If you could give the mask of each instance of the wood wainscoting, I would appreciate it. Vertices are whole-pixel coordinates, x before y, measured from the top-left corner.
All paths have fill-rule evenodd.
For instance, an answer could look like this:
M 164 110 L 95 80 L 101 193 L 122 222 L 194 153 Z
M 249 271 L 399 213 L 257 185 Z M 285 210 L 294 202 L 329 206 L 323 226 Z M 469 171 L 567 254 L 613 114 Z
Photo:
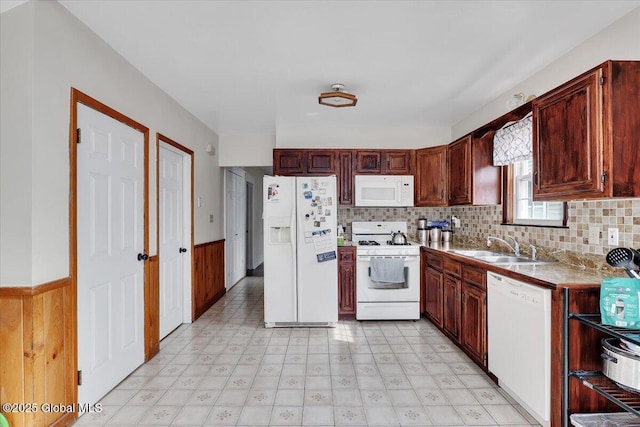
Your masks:
M 2 412 L 12 426 L 57 426 L 70 424 L 76 417 L 75 411 L 67 413 L 43 410 L 42 404 L 73 406 L 75 402 L 76 384 L 76 372 L 73 372 L 75 359 L 74 350 L 74 337 L 72 333 L 73 312 L 68 309 L 72 296 L 72 278 L 64 278 L 33 287 L 0 287 L 0 403 L 12 403 L 35 404 L 32 412 Z
M 192 320 L 196 320 L 200 316 L 226 293 L 224 271 L 225 266 L 224 255 L 224 239 L 196 245 L 193 252 L 195 264 L 195 273 L 193 278 L 192 293 Z
M 144 328 L 145 332 L 144 335 L 145 361 L 148 361 L 156 355 L 159 351 L 159 311 L 160 307 L 159 284 L 159 260 L 157 255 L 149 257 L 147 264 L 144 291 L 144 311 L 145 323 Z

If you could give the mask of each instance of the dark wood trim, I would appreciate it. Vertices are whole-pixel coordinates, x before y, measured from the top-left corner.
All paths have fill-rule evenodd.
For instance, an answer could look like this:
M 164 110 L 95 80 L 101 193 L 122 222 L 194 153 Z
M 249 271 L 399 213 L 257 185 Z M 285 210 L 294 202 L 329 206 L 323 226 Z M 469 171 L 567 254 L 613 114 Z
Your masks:
M 225 282 L 225 251 L 224 238 L 220 240 L 194 245 L 193 256 L 195 263 L 195 272 L 193 280 L 193 288 L 192 321 L 194 321 L 224 295 L 226 291 Z
M 149 244 L 149 139 L 149 129 L 145 126 L 73 87 L 70 90 L 70 117 L 69 140 L 70 173 L 69 208 L 69 272 L 71 280 L 71 291 L 68 296 L 68 310 L 72 313 L 68 332 L 71 339 L 71 358 L 69 362 L 70 372 L 77 372 L 78 361 L 77 338 L 77 196 L 77 104 L 81 103 L 143 133 L 144 145 L 143 153 L 144 173 L 143 195 L 144 200 L 143 207 L 143 251 L 148 254 Z M 72 393 L 72 402 L 77 402 L 77 385 L 74 385 Z M 147 261 L 145 262 L 143 274 L 146 280 L 149 274 Z M 145 314 L 149 308 L 145 306 Z M 76 384 L 75 377 L 71 380 Z M 75 411 L 72 418 L 76 417 Z
M 201 248 L 218 243 L 224 243 L 226 239 L 221 239 L 217 240 L 201 243 L 194 245 L 194 249 L 198 249 Z
M 145 361 L 149 360 L 159 352 L 159 311 L 160 307 L 159 296 L 159 257 L 156 255 L 149 257 L 148 262 L 149 266 L 148 270 L 148 274 L 145 278 L 144 295 L 145 307 L 146 307 L 144 315 L 145 321 L 144 348 L 145 346 Z
M 37 285 L 26 287 L 0 287 L 0 297 L 17 296 L 34 296 L 42 294 L 51 290 L 72 285 L 71 276 L 63 278 Z

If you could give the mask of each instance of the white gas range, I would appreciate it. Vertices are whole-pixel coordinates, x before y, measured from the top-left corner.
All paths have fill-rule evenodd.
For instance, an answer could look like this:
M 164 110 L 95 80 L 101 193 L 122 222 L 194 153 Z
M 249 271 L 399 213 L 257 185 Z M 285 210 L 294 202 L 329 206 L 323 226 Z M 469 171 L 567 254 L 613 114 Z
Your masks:
M 361 320 L 401 320 L 406 319 L 415 320 L 420 318 L 419 302 L 420 294 L 420 246 L 416 243 L 409 242 L 405 245 L 393 245 L 391 239 L 394 232 L 407 233 L 407 222 L 352 222 L 352 239 L 357 245 L 357 261 L 356 278 L 357 304 L 356 319 Z

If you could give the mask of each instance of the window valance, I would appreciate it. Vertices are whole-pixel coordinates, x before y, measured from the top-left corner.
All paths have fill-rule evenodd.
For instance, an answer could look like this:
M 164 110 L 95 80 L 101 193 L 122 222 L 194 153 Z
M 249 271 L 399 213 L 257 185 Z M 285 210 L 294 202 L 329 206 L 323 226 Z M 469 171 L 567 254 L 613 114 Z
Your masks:
M 502 166 L 512 164 L 518 161 L 529 159 L 532 155 L 532 115 L 530 113 L 522 119 L 517 121 L 508 123 L 496 132 L 494 139 L 493 162 L 494 166 Z

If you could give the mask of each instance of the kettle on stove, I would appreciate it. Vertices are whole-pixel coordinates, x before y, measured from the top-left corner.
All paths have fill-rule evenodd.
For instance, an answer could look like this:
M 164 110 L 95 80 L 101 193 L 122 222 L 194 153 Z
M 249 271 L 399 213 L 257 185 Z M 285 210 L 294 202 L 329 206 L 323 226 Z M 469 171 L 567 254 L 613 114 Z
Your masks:
M 405 234 L 400 231 L 396 232 L 392 232 L 391 235 L 391 242 L 389 242 L 393 245 L 406 245 L 407 243 L 407 238 Z

